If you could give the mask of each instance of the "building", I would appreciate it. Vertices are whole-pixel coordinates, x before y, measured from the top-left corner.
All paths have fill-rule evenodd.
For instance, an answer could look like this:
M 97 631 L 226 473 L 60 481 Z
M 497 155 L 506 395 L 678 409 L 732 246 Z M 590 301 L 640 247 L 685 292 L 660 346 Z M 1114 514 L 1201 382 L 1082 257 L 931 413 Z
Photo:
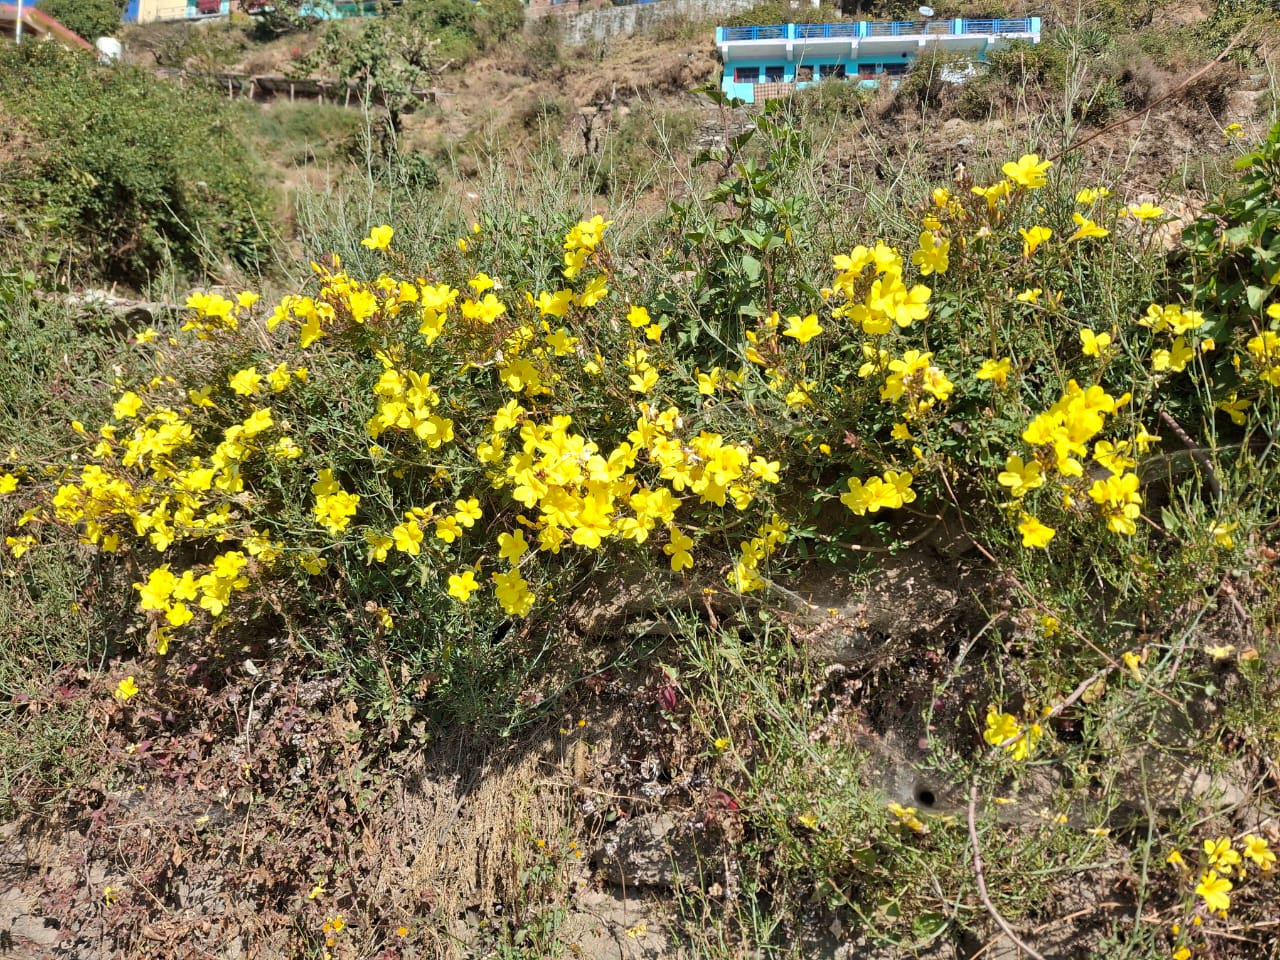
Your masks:
M 926 49 L 939 49 L 982 61 L 987 52 L 1015 40 L 1040 42 L 1041 17 L 1007 19 L 966 19 L 887 22 L 850 21 L 822 24 L 789 24 L 748 27 L 717 27 L 716 44 L 725 67 L 721 88 L 726 95 L 750 102 L 777 97 L 827 78 L 850 78 L 869 86 L 904 74 L 917 56 Z
M 33 3 L 24 3 L 21 13 L 22 21 L 21 33 L 24 39 L 55 39 L 70 47 L 79 47 L 96 53 L 94 46 L 57 20 L 34 7 Z M 12 3 L 0 3 L 0 35 L 9 40 L 14 40 L 18 34 L 17 26 L 19 13 L 17 5 Z
M 188 0 L 129 0 L 123 16 L 124 22 L 145 24 L 158 21 L 187 19 L 189 8 L 195 9 L 195 2 L 188 4 Z

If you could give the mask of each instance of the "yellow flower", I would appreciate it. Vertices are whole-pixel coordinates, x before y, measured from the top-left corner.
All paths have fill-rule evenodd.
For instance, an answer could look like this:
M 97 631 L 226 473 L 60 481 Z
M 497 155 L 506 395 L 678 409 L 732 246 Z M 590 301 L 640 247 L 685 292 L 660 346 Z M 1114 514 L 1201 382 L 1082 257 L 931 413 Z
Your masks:
M 926 276 L 935 273 L 941 274 L 947 271 L 949 264 L 948 255 L 951 241 L 935 236 L 933 232 L 926 230 L 919 236 L 919 249 L 912 254 L 912 263 L 917 266 L 921 275 Z
M 1020 734 L 1021 727 L 1016 718 L 1011 714 L 999 712 L 993 704 L 988 709 L 986 717 L 986 728 L 982 738 L 990 745 L 997 746 L 1010 740 Z
M 480 588 L 473 571 L 469 570 L 460 575 L 454 574 L 448 577 L 448 594 L 463 603 L 469 602 L 471 595 Z
M 1227 911 L 1230 907 L 1230 900 L 1229 893 L 1233 887 L 1231 881 L 1225 877 L 1220 877 L 1215 870 L 1210 869 L 1204 874 L 1195 889 L 1196 894 L 1202 897 L 1207 908 L 1212 911 Z
M 1109 235 L 1109 231 L 1099 226 L 1092 220 L 1076 212 L 1071 215 L 1078 228 L 1071 236 L 1067 238 L 1067 243 L 1086 238 L 1101 238 Z
M 1216 546 L 1221 549 L 1228 550 L 1234 549 L 1234 540 L 1231 534 L 1238 527 L 1239 523 L 1230 523 L 1226 524 L 1221 523 L 1212 525 L 1210 532 L 1214 539 Z
M 1040 463 L 1034 460 L 1025 463 L 1020 456 L 1010 455 L 1007 459 L 1005 469 L 997 478 L 999 484 L 1010 488 L 1011 495 L 1020 499 L 1029 491 L 1043 486 L 1045 480 Z
M 783 331 L 783 335 L 794 338 L 802 344 L 806 344 L 812 339 L 823 332 L 823 327 L 819 324 L 816 314 L 810 314 L 801 319 L 800 315 L 787 317 L 787 328 Z
M 1218 868 L 1227 869 L 1237 865 L 1241 862 L 1240 854 L 1232 848 L 1230 837 L 1221 837 L 1216 839 L 1207 839 L 1203 841 L 1202 849 L 1209 864 Z
M 648 367 L 641 372 L 629 375 L 629 389 L 633 392 L 643 395 L 649 393 L 658 382 L 659 378 L 657 371 L 653 367 Z
M 1097 333 L 1089 328 L 1085 328 L 1080 331 L 1081 349 L 1082 354 L 1086 356 L 1100 357 L 1111 345 L 1112 339 L 1109 333 Z
M 1020 302 L 1035 304 L 1043 293 L 1043 289 L 1038 287 L 1025 289 L 1017 295 L 1016 299 Z
M 1011 367 L 1011 360 L 1007 357 L 996 360 L 990 359 L 984 360 L 980 368 L 975 374 L 975 378 L 979 380 L 991 380 L 999 386 L 1005 386 Z
M 131 698 L 140 692 L 133 675 L 129 675 L 119 682 L 116 687 L 114 693 L 115 698 L 122 702 L 126 702 Z
M 673 525 L 669 525 L 670 542 L 663 547 L 663 552 L 671 558 L 670 563 L 673 572 L 679 572 L 684 569 L 691 569 L 694 565 L 690 551 L 693 546 L 693 540 Z
M 361 245 L 372 250 L 384 250 L 388 249 L 394 234 L 393 228 L 386 225 L 381 225 L 372 228 L 368 237 L 361 241 Z
M 699 394 L 706 396 L 713 396 L 719 385 L 722 373 L 721 368 L 715 366 L 710 373 L 704 373 L 700 371 L 695 371 L 698 385 Z
M 1075 199 L 1077 203 L 1084 204 L 1092 204 L 1098 200 L 1103 199 L 1111 195 L 1111 191 L 1106 188 L 1086 188 L 1079 191 L 1076 195 Z
M 1022 535 L 1022 546 L 1030 548 L 1045 548 L 1057 533 L 1054 529 L 1044 524 L 1037 518 L 1025 514 L 1017 529 Z
M 263 378 L 257 371 L 255 366 L 240 370 L 229 376 L 229 384 L 233 392 L 241 396 L 251 396 L 257 394 L 261 389 Z
M 1020 228 L 1019 232 L 1023 239 L 1023 258 L 1030 258 L 1039 246 L 1052 237 L 1053 231 L 1049 228 L 1041 226 L 1033 226 L 1029 230 Z
M 142 399 L 133 391 L 127 391 L 113 404 L 113 415 L 115 419 L 122 420 L 136 417 L 142 405 Z
M 1270 871 L 1277 860 L 1275 853 L 1271 851 L 1267 840 L 1252 834 L 1246 834 L 1242 839 L 1242 843 L 1245 857 L 1251 860 L 1264 871 Z
M 536 599 L 528 587 L 527 583 L 521 576 L 518 570 L 512 570 L 506 573 L 493 573 L 492 578 L 495 585 L 495 595 L 504 612 L 510 616 L 528 617 Z M 584 726 L 586 721 L 579 721 L 579 726 Z
M 1050 160 L 1041 161 L 1037 154 L 1028 154 L 1022 156 L 1018 161 L 1005 163 L 1002 167 L 1002 171 L 1006 177 L 1020 187 L 1031 189 L 1037 189 L 1044 186 L 1048 169 L 1052 164 Z
M 1137 652 L 1131 651 L 1127 651 L 1122 654 L 1122 659 L 1126 668 L 1140 683 L 1143 679 L 1140 667 L 1141 661 L 1141 656 Z
M 512 533 L 503 533 L 498 536 L 499 558 L 516 564 L 527 551 L 529 547 L 522 530 L 517 530 Z
M 645 307 L 632 305 L 627 313 L 627 319 L 630 326 L 637 329 L 649 326 L 652 322 L 649 313 Z
M 1143 222 L 1163 216 L 1165 212 L 1163 208 L 1154 205 L 1148 202 L 1140 204 L 1130 204 L 1121 211 L 1125 214 Z

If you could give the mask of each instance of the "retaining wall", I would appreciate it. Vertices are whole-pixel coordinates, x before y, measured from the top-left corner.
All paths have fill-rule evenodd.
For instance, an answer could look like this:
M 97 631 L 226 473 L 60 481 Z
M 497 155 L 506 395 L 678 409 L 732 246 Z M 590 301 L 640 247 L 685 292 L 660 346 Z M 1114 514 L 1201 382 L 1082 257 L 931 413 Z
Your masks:
M 703 21 L 724 17 L 752 8 L 759 0 L 657 0 L 649 3 L 636 3 L 585 10 L 577 3 L 567 2 L 537 11 L 556 15 L 561 27 L 563 43 L 572 46 L 578 46 L 616 36 L 630 36 L 649 29 L 667 20 L 686 18 Z

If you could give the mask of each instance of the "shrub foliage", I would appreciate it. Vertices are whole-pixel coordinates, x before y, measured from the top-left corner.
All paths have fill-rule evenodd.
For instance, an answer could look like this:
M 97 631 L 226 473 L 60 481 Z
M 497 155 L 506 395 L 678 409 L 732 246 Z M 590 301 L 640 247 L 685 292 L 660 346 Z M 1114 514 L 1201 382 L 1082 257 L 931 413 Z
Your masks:
M 142 70 L 120 65 L 100 68 L 91 57 L 51 44 L 30 44 L 0 49 L 0 108 L 30 132 L 30 149 L 1 160 L 0 195 L 9 213 L 10 244 L 24 237 L 28 248 L 12 252 L 57 267 L 60 276 L 74 278 L 83 272 L 140 285 L 171 264 L 186 273 L 199 273 L 205 265 L 229 262 L 252 268 L 265 250 L 264 224 L 269 222 L 265 189 L 223 99 L 193 88 L 181 89 Z

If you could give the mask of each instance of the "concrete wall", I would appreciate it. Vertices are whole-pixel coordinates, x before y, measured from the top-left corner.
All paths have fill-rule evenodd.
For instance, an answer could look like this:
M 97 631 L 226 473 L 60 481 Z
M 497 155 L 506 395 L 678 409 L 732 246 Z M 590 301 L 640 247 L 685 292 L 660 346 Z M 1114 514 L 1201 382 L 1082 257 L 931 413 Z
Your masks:
M 671 19 L 685 18 L 701 21 L 709 21 L 746 10 L 756 5 L 757 0 L 657 0 L 651 3 L 632 3 L 620 6 L 609 6 L 583 12 L 565 13 L 556 18 L 561 26 L 563 41 L 568 45 L 581 45 L 615 36 L 631 36 Z

